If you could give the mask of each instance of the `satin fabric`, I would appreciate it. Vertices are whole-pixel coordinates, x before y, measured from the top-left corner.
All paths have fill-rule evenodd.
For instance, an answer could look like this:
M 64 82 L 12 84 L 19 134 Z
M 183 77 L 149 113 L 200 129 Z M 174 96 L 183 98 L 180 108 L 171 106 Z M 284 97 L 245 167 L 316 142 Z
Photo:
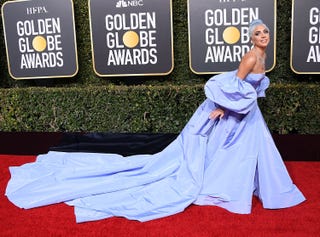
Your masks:
M 251 213 L 252 195 L 258 196 L 265 208 L 275 209 L 293 206 L 302 202 L 306 199 L 292 181 L 268 130 L 257 103 L 257 98 L 265 96 L 265 91 L 269 85 L 269 79 L 263 74 L 250 74 L 243 80 L 236 77 L 236 70 L 212 77 L 205 85 L 206 100 L 200 105 L 177 138 L 162 151 L 152 155 L 134 155 L 126 157 L 116 154 L 73 152 L 51 152 L 38 156 L 35 162 L 16 167 L 10 167 L 11 178 L 8 183 L 6 193 L 9 200 L 17 206 L 25 209 L 63 202 L 74 207 L 77 222 L 93 221 L 115 216 L 121 216 L 143 222 L 181 212 L 190 204 L 219 206 L 235 213 L 246 214 Z M 210 112 L 219 106 L 225 110 L 225 117 L 214 120 L 209 119 Z

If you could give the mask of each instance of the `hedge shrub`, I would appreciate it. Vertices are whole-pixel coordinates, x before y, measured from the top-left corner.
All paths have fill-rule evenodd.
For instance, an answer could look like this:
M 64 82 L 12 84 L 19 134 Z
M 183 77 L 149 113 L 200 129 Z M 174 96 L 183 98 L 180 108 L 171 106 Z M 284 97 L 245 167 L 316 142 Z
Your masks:
M 193 86 L 106 86 L 79 88 L 28 88 L 0 89 L 0 131 L 66 131 L 70 132 L 87 131 L 129 132 L 172 133 L 177 133 L 182 129 L 197 107 L 204 100 L 203 85 Z M 297 85 L 284 85 L 274 84 L 267 92 L 267 97 L 259 100 L 261 109 L 272 132 L 281 134 L 294 133 L 307 134 L 320 133 L 319 121 L 320 113 L 320 86 L 308 85 L 303 86 Z

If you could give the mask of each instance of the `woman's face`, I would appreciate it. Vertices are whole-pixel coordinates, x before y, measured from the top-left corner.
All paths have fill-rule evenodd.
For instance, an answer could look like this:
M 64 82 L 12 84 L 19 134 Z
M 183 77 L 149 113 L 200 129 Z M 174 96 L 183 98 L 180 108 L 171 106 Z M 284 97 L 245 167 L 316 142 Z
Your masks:
M 264 48 L 268 45 L 270 41 L 270 37 L 269 30 L 263 25 L 258 25 L 254 30 L 252 35 L 251 38 L 253 45 L 259 47 Z

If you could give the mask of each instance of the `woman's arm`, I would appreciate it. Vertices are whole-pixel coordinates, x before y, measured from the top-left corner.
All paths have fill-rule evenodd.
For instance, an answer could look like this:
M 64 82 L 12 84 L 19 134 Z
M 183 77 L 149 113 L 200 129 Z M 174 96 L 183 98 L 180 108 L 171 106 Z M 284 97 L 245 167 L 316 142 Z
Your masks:
M 237 74 L 236 76 L 242 80 L 252 71 L 256 63 L 256 56 L 250 51 L 243 57 L 238 68 Z M 217 108 L 210 113 L 209 118 L 213 120 L 219 118 L 219 119 L 223 117 L 225 112 L 222 108 Z

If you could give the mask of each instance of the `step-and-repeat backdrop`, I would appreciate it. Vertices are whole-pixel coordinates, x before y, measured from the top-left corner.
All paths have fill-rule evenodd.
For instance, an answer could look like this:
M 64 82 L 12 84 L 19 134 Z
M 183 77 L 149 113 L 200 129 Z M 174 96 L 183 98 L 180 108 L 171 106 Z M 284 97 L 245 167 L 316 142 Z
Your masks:
M 174 67 L 173 30 L 173 17 L 172 0 L 88 0 L 93 70 L 100 77 L 164 75 L 170 74 Z M 9 74 L 15 79 L 27 79 L 69 77 L 75 76 L 78 70 L 78 63 L 74 12 L 72 0 L 21 0 L 19 1 L 7 1 L 2 6 L 2 18 Z M 188 18 L 189 44 L 189 60 L 190 70 L 196 74 L 213 74 L 237 69 L 242 56 L 252 48 L 248 28 L 251 21 L 257 19 L 262 19 L 270 29 L 271 41 L 267 51 L 268 58 L 266 68 L 267 72 L 272 70 L 276 63 L 276 0 L 188 0 Z M 291 68 L 295 73 L 320 73 L 320 0 L 292 0 Z
M 157 0 L 123 1 L 89 0 L 90 21 L 94 69 L 96 73 L 101 76 L 118 76 L 141 75 L 165 75 L 170 73 L 173 68 L 173 52 L 172 13 L 171 0 Z
M 2 9 L 3 24 L 7 54 L 8 67 L 10 75 L 15 79 L 62 77 L 72 77 L 77 73 L 78 69 L 76 40 L 74 19 L 73 2 L 70 0 L 33 0 L 31 1 L 9 1 L 3 4 Z
M 270 30 L 271 41 L 267 49 L 268 60 L 267 61 L 266 70 L 269 71 L 275 66 L 275 40 L 276 30 L 275 26 L 276 20 L 276 2 L 273 0 L 234 0 L 230 1 L 220 0 L 189 0 L 189 40 L 190 66 L 192 71 L 199 74 L 204 73 L 215 73 L 233 70 L 237 68 L 243 55 L 250 50 L 252 46 L 248 32 L 248 28 L 251 21 L 257 19 L 262 19 Z
M 320 73 L 320 0 L 293 0 L 292 32 L 291 43 L 291 67 L 294 72 L 301 74 L 316 74 Z

